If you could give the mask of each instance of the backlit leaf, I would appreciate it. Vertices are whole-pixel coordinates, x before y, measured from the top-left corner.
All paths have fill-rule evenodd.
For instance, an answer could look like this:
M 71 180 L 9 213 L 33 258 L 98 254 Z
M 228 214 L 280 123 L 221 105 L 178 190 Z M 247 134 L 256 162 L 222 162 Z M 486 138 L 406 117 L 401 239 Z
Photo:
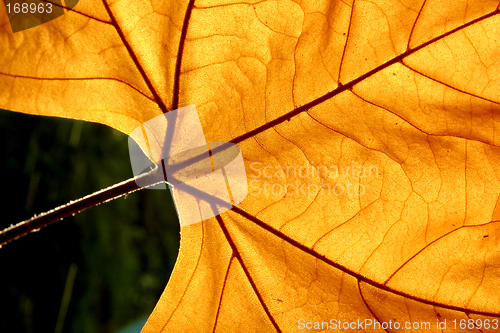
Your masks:
M 0 6 L 0 107 L 26 113 L 59 116 L 103 123 L 129 134 L 139 124 L 169 110 L 195 104 L 208 142 L 232 142 L 240 145 L 248 174 L 249 194 L 241 204 L 221 216 L 182 228 L 179 258 L 169 284 L 143 331 L 148 332 L 225 331 L 290 332 L 328 322 L 331 329 L 340 322 L 351 323 L 351 331 L 390 331 L 409 322 L 418 333 L 428 322 L 432 331 L 495 331 L 500 325 L 500 134 L 500 1 L 477 0 L 276 1 L 200 1 L 105 2 L 82 0 L 71 12 L 42 26 L 12 35 L 4 8 Z M 375 319 L 393 327 L 373 327 Z

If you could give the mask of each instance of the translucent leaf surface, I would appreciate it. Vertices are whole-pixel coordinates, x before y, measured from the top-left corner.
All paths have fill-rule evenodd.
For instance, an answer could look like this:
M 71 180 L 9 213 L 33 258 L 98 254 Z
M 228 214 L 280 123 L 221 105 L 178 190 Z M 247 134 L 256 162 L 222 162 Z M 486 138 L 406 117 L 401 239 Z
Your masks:
M 245 160 L 250 193 L 240 205 L 218 217 L 182 228 L 180 255 L 169 284 L 143 331 L 147 332 L 297 331 L 302 323 L 377 320 L 381 322 L 430 322 L 432 331 L 441 331 L 437 323 L 447 321 L 447 331 L 466 331 L 458 325 L 470 319 L 483 323 L 500 320 L 500 165 L 500 22 L 499 1 L 389 1 L 204 1 L 102 2 L 82 0 L 72 12 L 42 26 L 12 35 L 4 8 L 0 6 L 0 107 L 21 112 L 66 117 L 104 123 L 128 134 L 141 123 L 176 107 L 196 104 L 207 142 L 237 142 Z M 384 331 L 372 326 L 363 326 L 360 331 Z M 495 330 L 493 325 L 481 328 L 482 332 Z

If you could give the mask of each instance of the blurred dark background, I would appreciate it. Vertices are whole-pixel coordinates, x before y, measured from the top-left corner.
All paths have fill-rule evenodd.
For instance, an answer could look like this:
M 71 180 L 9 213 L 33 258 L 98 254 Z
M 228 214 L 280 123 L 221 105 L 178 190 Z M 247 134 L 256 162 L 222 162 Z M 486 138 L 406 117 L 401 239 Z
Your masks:
M 167 283 L 177 256 L 179 244 L 179 226 L 169 190 L 142 190 L 121 198 L 94 207 L 58 222 L 0 248 L 0 332 L 124 332 L 126 326 L 134 323 L 140 327 L 154 307 Z M 1 168 L 2 180 L 0 225 L 1 229 L 129 178 L 133 177 L 128 154 L 128 136 L 103 125 L 58 118 L 34 116 L 0 110 Z

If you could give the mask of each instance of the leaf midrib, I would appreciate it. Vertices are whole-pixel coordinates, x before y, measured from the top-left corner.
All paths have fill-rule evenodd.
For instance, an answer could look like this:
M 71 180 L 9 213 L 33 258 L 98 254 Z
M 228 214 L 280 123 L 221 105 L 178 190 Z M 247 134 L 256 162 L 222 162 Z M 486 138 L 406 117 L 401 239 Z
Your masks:
M 425 304 L 462 312 L 494 317 L 500 318 L 500 313 L 482 311 L 455 306 L 429 300 L 409 294 L 399 290 L 389 287 L 383 283 L 381 283 L 362 275 L 336 262 L 296 241 L 280 231 L 268 225 L 261 220 L 248 213 L 240 208 L 235 206 L 232 210 L 247 219 L 258 225 L 262 228 L 291 245 L 296 247 L 319 260 L 355 278 L 381 290 Z M 234 243 L 229 235 L 225 235 L 231 245 Z M 244 265 L 243 259 L 240 264 Z M 239 251 L 237 256 L 241 257 Z M 238 251 L 234 246 L 233 250 Z M 473 227 L 471 226 L 463 226 L 466 227 Z
M 292 118 L 330 99 L 347 90 L 351 90 L 353 86 L 378 73 L 388 67 L 396 63 L 400 62 L 405 58 L 422 49 L 454 33 L 482 21 L 499 14 L 499 9 L 497 9 L 488 14 L 475 19 L 463 25 L 457 27 L 420 45 L 397 56 L 357 78 L 343 85 L 341 84 L 335 89 L 275 119 L 229 141 L 236 144 L 263 132 Z

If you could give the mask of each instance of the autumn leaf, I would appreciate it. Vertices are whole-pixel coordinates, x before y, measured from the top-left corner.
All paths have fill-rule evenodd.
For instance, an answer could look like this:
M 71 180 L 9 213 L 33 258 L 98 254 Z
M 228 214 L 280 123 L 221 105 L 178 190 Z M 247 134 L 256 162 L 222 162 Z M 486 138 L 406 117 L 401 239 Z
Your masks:
M 109 125 L 127 134 L 142 123 L 162 113 L 188 105 L 196 105 L 207 141 L 237 143 L 243 153 L 250 192 L 241 204 L 218 217 L 182 228 L 179 258 L 169 283 L 145 327 L 143 332 L 256 331 L 295 331 L 306 328 L 375 331 L 411 330 L 497 331 L 500 317 L 500 138 L 500 20 L 499 1 L 254 1 L 204 1 L 102 2 L 82 0 L 70 13 L 39 27 L 12 35 L 4 9 L 0 8 L 0 107 L 21 112 L 81 119 Z

